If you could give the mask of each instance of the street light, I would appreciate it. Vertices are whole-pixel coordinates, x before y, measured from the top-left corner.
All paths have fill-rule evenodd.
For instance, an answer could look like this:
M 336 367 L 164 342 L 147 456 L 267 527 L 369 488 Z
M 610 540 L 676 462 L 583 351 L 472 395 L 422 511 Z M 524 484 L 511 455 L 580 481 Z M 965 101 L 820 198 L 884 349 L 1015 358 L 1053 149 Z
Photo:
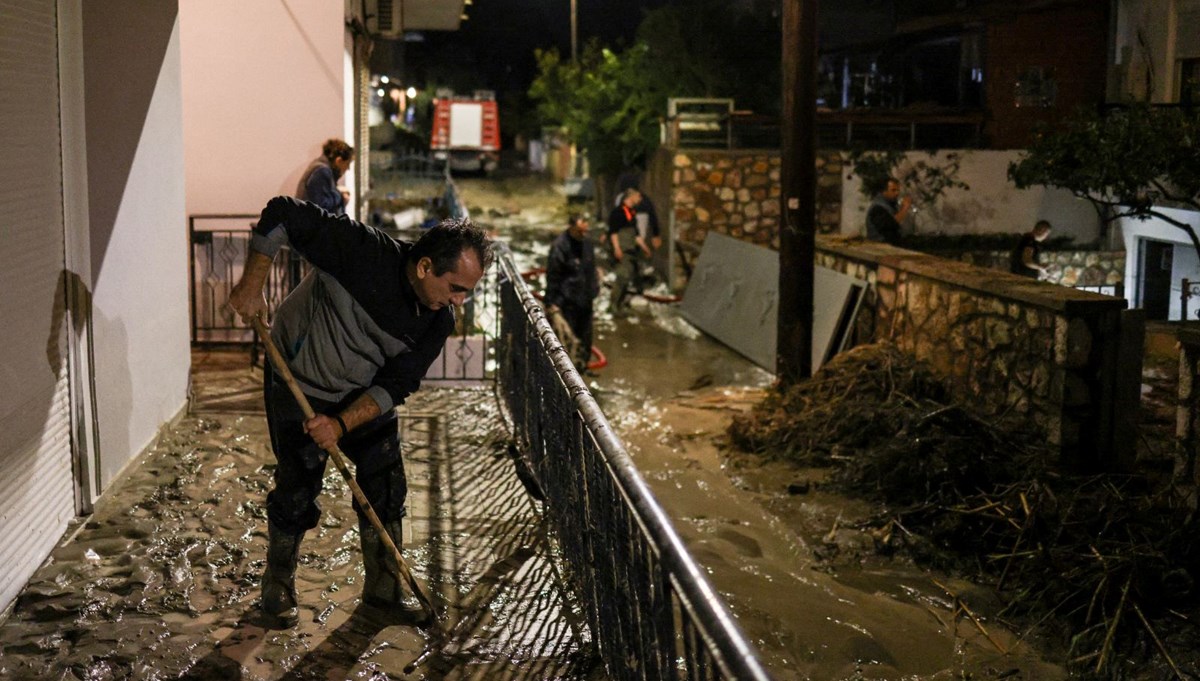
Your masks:
M 577 0 L 570 0 L 570 9 L 571 49 L 572 61 L 573 63 L 577 62 L 577 19 L 576 4 Z

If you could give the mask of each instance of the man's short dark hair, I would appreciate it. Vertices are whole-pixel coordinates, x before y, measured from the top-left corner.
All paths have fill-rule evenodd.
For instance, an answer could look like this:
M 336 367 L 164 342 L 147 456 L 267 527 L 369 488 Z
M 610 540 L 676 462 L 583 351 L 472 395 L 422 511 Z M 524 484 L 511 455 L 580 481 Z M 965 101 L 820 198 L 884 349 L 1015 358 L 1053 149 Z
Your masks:
M 416 243 L 410 253 L 411 262 L 416 262 L 425 257 L 429 257 L 433 265 L 433 273 L 436 277 L 456 269 L 461 254 L 468 248 L 474 249 L 482 269 L 486 270 L 493 258 L 491 244 L 485 232 L 467 218 L 459 219 L 446 219 L 424 233 Z
M 1037 221 L 1034 226 L 1033 231 L 1038 231 L 1042 229 L 1048 230 L 1052 230 L 1052 226 L 1050 222 L 1046 220 L 1042 219 Z
M 568 215 L 568 227 L 573 227 L 582 220 L 585 219 L 585 215 L 581 213 L 573 212 Z

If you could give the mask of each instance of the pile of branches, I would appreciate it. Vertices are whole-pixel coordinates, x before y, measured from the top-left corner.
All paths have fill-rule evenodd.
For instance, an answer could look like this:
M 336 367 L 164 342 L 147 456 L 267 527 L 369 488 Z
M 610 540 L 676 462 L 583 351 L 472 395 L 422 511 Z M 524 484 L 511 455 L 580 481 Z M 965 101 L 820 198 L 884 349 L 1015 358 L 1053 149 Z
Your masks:
M 996 586 L 1007 605 L 998 615 L 1064 641 L 1073 668 L 1101 678 L 1127 678 L 1134 660 L 1154 659 L 1182 679 L 1182 670 L 1170 651 L 1200 651 L 1192 615 L 1200 595 L 1194 580 L 1200 573 L 1200 534 L 1193 502 L 1170 489 L 1155 490 L 1137 476 L 1064 474 L 1049 467 L 1058 457 L 1026 423 L 983 417 L 953 400 L 949 389 L 924 366 L 889 343 L 858 347 L 837 357 L 810 379 L 772 394 L 729 428 L 735 446 L 808 466 L 835 465 L 834 484 L 847 492 L 873 499 L 885 508 L 867 524 L 883 552 L 903 552 L 924 564 L 966 575 Z

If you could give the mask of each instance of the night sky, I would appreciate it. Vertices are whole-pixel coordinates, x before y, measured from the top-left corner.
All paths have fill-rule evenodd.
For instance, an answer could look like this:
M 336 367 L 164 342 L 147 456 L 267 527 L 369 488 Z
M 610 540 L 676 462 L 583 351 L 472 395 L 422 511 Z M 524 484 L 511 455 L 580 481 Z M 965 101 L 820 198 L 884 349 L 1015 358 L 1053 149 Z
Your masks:
M 424 42 L 406 44 L 403 68 L 419 85 L 451 83 L 456 89 L 467 91 L 478 88 L 492 89 L 498 92 L 524 91 L 535 74 L 534 49 L 556 47 L 564 57 L 570 54 L 570 0 L 475 0 L 466 9 L 468 18 L 457 32 L 427 32 L 423 34 Z M 577 0 L 579 49 L 593 37 L 612 47 L 630 44 L 646 11 L 674 3 L 687 5 L 689 0 Z M 840 0 L 836 3 L 822 3 L 819 11 L 821 40 L 825 48 L 836 48 L 848 42 L 876 40 L 889 34 L 891 27 L 892 0 Z M 732 3 L 752 4 L 752 0 L 728 0 Z
M 524 92 L 535 74 L 534 49 L 557 48 L 564 57 L 570 54 L 570 0 L 474 0 L 472 5 L 466 8 L 469 18 L 457 32 L 426 32 L 423 43 L 408 43 L 405 48 L 406 70 L 420 82 L 450 82 L 455 89 L 466 91 L 477 88 L 493 89 L 499 93 Z M 631 43 L 645 10 L 665 5 L 667 0 L 577 0 L 577 24 L 580 49 L 593 36 L 612 46 Z

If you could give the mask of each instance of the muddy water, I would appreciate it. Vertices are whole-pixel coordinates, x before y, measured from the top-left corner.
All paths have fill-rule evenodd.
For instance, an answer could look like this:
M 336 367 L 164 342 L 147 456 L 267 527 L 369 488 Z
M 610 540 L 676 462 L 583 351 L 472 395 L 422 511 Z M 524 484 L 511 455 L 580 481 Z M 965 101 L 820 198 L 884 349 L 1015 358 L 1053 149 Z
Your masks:
M 588 651 L 591 639 L 563 591 L 558 563 L 540 510 L 520 485 L 505 454 L 506 433 L 490 390 L 423 390 L 401 411 L 410 491 L 404 552 L 416 577 L 429 586 L 441 628 L 420 630 L 401 614 L 362 607 L 357 525 L 345 484 L 332 465 L 326 478 L 322 521 L 303 541 L 297 581 L 301 610 L 300 625 L 289 631 L 267 629 L 255 608 L 266 545 L 264 501 L 272 464 L 259 397 L 260 372 L 249 368 L 246 355 L 196 357 L 196 412 L 183 420 L 99 502 L 94 515 L 67 537 L 32 579 L 0 629 L 0 679 L 527 679 L 603 679 Z M 401 670 L 428 648 L 435 652 L 409 676 Z
M 587 382 L 669 515 L 777 679 L 854 679 L 933 680 L 970 678 L 1059 679 L 1068 674 L 1039 651 L 1036 643 L 989 617 L 999 606 L 987 589 L 875 555 L 871 534 L 856 527 L 876 509 L 822 489 L 824 471 L 797 469 L 724 452 L 723 433 L 731 417 L 754 403 L 773 376 L 689 326 L 674 307 L 634 299 L 634 316 L 614 320 L 607 312 L 606 291 L 597 302 L 596 341 L 610 363 Z M 536 187 L 524 196 L 503 184 L 470 181 L 459 184 L 475 217 L 509 238 L 520 262 L 536 267 L 566 214 L 561 197 Z
M 823 471 L 803 471 L 746 457 L 729 458 L 722 448 L 728 419 L 760 398 L 767 378 L 746 361 L 705 338 L 687 339 L 688 350 L 679 351 L 673 310 L 650 305 L 632 321 L 621 320 L 600 339 L 611 363 L 592 383 L 596 396 L 695 556 L 704 567 L 777 679 L 938 679 L 979 678 L 1064 679 L 1064 670 L 1043 660 L 1038 651 L 986 615 L 997 607 L 987 590 L 904 563 L 874 556 L 872 536 L 856 527 L 874 508 L 821 490 Z M 980 628 L 954 605 L 957 596 L 980 618 Z M 810 489 L 804 496 L 788 494 L 791 482 Z

